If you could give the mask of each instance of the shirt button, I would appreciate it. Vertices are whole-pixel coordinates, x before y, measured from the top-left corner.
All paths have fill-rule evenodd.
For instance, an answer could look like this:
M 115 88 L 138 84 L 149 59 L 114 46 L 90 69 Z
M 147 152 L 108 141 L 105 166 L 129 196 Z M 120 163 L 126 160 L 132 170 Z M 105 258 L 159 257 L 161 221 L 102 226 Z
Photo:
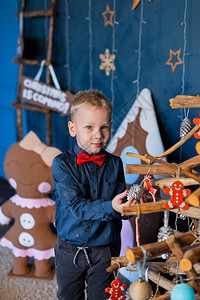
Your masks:
M 89 230 L 90 228 L 89 224 L 86 228 Z
M 109 185 L 107 186 L 111 186 L 111 182 L 106 183 Z
M 95 175 L 95 171 L 92 171 L 92 175 Z
M 67 196 L 67 193 L 64 193 L 64 196 Z
M 96 193 L 96 190 L 93 190 L 93 193 Z

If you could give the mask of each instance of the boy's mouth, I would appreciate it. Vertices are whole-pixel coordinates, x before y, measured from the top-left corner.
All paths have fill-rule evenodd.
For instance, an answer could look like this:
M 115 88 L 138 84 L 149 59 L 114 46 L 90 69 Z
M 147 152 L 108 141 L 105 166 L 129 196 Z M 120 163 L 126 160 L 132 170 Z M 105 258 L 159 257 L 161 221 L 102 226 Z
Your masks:
M 93 143 L 92 145 L 96 147 L 101 147 L 102 145 L 102 143 Z

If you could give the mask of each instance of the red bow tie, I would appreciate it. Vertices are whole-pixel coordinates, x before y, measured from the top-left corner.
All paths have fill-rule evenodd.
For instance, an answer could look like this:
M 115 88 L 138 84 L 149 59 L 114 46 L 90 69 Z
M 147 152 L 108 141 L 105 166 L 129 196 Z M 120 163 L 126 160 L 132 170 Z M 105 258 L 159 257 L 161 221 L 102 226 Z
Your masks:
M 105 156 L 105 154 L 93 156 L 89 156 L 88 154 L 81 152 L 80 152 L 77 157 L 77 164 L 79 164 L 80 165 L 85 163 L 89 161 L 94 161 L 97 165 L 101 166 L 103 164 Z

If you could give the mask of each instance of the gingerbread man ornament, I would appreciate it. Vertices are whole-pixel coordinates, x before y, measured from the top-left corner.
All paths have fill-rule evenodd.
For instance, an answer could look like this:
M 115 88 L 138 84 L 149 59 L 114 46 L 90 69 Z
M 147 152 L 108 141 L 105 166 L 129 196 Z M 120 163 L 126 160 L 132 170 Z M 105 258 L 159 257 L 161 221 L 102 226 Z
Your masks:
M 112 295 L 106 300 L 125 300 L 126 298 L 125 296 L 121 295 L 122 291 L 126 289 L 128 285 L 124 284 L 121 285 L 121 281 L 118 279 L 116 279 L 111 282 L 111 288 L 109 287 L 108 286 L 105 290 L 106 293 L 110 293 Z
M 171 196 L 170 200 L 164 204 L 166 209 L 171 209 L 176 206 L 180 207 L 181 209 L 186 210 L 189 208 L 189 205 L 184 202 L 183 198 L 191 194 L 191 190 L 189 189 L 184 189 L 184 187 L 181 181 L 176 181 L 172 184 L 171 188 L 164 188 L 164 193 L 165 193 Z

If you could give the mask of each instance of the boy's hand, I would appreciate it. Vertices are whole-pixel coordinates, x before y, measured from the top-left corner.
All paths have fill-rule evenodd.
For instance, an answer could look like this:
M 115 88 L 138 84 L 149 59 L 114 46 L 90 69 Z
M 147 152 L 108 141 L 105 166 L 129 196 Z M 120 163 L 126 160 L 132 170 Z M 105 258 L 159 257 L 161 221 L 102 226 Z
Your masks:
M 133 204 L 134 199 L 131 197 L 126 203 L 122 203 L 124 197 L 128 196 L 127 195 L 128 190 L 125 190 L 125 191 L 115 196 L 112 201 L 112 206 L 114 210 L 120 213 L 122 212 L 122 208 L 125 206 L 127 206 Z

